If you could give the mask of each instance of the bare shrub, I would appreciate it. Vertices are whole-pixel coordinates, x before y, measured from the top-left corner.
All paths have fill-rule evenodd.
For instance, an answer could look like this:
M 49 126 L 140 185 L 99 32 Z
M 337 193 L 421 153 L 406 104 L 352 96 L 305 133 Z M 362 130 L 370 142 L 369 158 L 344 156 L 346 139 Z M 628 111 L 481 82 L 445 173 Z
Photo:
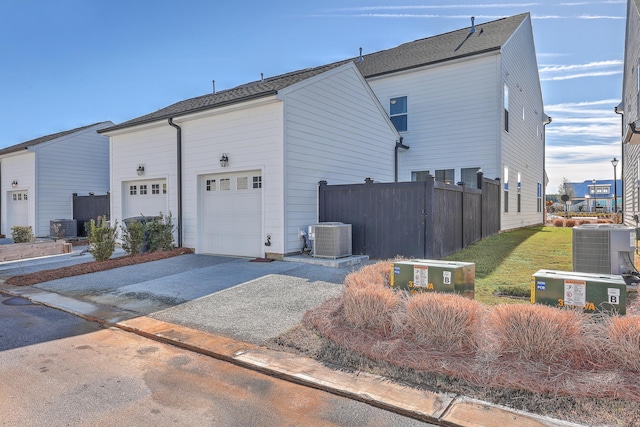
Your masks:
M 564 220 L 560 218 L 557 218 L 553 220 L 553 225 L 556 227 L 563 227 L 564 225 Z
M 605 219 L 598 219 L 597 222 L 599 224 L 611 224 L 612 222 L 611 220 Z
M 557 364 L 578 363 L 584 363 L 588 342 L 584 332 L 587 320 L 584 314 L 578 311 L 559 309 L 554 307 L 538 305 L 503 305 L 494 306 L 488 317 L 488 327 L 493 333 L 493 337 L 497 346 L 496 351 L 501 354 L 510 355 L 520 360 Z
M 640 316 L 612 316 L 606 319 L 603 329 L 605 333 L 602 342 L 606 359 L 612 363 L 614 367 L 624 368 L 636 372 L 640 372 Z
M 575 226 L 576 225 L 576 221 L 572 219 L 567 219 L 565 222 L 565 227 L 569 227 L 570 228 Z
M 477 347 L 480 340 L 479 336 L 481 320 L 483 312 L 482 304 L 476 301 L 453 294 L 430 293 L 415 294 L 407 302 L 406 307 L 408 327 L 408 334 L 420 345 L 428 345 L 445 352 L 461 352 L 474 351 Z
M 392 288 L 373 283 L 371 284 L 355 284 L 345 287 L 343 294 L 343 309 L 345 322 L 351 327 L 368 329 L 386 336 L 391 334 L 394 329 L 393 325 L 395 312 L 398 307 L 400 298 L 398 293 Z
M 365 266 L 358 270 L 347 275 L 344 282 L 346 287 L 355 286 L 366 286 L 370 285 L 383 286 L 388 286 L 390 282 L 390 278 L 391 262 L 387 261 L 383 261 Z

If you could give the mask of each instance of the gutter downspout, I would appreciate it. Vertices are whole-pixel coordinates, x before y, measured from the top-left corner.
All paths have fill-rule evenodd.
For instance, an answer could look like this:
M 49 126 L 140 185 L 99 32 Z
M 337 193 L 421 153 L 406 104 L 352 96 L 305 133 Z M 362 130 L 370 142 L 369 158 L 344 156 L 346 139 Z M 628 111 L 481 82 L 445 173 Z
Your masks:
M 181 127 L 173 122 L 173 118 L 168 118 L 168 124 L 177 130 L 177 162 L 177 200 L 178 204 L 177 221 L 177 245 L 180 249 L 182 246 L 182 174 L 182 140 Z
M 396 142 L 394 156 L 395 167 L 394 170 L 394 182 L 398 182 L 398 153 L 399 149 L 401 149 L 408 150 L 410 147 L 403 144 L 403 137 L 399 137 L 401 138 Z
M 625 195 L 624 182 L 625 164 L 625 160 L 624 143 L 625 135 L 624 110 L 621 102 L 618 106 L 614 107 L 614 112 L 620 115 L 621 121 L 621 177 L 622 207 L 621 212 L 622 210 L 622 224 L 624 224 L 625 212 Z M 614 197 L 617 198 L 617 194 L 614 194 Z M 614 179 L 618 179 L 615 176 Z

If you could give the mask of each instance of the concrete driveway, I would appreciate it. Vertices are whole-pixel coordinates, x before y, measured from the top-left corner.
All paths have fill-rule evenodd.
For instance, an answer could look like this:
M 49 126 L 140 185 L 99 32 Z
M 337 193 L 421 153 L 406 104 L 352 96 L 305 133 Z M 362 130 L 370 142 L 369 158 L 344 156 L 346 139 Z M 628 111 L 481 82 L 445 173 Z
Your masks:
M 307 310 L 340 293 L 344 277 L 359 266 L 336 268 L 290 261 L 256 262 L 242 258 L 190 254 L 96 273 L 55 280 L 27 287 L 0 286 L 9 291 L 44 303 L 73 310 L 73 306 L 82 305 L 82 313 L 88 313 L 87 305 L 95 305 L 96 316 L 108 320 L 121 320 L 145 316 L 259 345 L 296 325 Z M 89 254 L 79 256 L 75 254 L 36 260 L 25 260 L 0 265 L 0 278 L 92 260 Z

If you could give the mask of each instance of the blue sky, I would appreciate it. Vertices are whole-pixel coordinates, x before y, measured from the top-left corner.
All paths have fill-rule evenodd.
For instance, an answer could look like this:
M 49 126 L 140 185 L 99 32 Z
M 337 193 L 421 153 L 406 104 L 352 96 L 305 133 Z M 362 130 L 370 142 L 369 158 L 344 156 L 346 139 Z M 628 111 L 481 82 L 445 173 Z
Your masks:
M 612 111 L 621 100 L 626 0 L 581 1 L 497 2 L 430 0 L 425 1 L 331 0 L 313 2 L 288 0 L 217 2 L 206 0 L 109 0 L 37 0 L 3 1 L 0 22 L 0 148 L 64 130 L 106 120 L 118 123 L 156 110 L 174 102 L 211 92 L 213 79 L 218 91 L 259 79 L 261 73 L 270 76 L 357 56 L 359 46 L 367 53 L 469 26 L 471 15 L 476 17 L 476 24 L 525 12 L 531 12 L 545 111 L 554 120 L 547 128 L 547 170 L 550 180 L 546 193 L 555 193 L 564 176 L 571 181 L 613 178 L 612 157 L 620 158 L 620 117 Z

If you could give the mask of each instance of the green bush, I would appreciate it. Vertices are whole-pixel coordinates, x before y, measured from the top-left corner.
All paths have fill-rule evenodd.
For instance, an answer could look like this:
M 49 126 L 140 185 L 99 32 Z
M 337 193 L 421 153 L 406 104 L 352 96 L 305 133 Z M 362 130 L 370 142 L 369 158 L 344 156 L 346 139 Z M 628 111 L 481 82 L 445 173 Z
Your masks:
M 35 237 L 31 226 L 13 226 L 11 229 L 12 234 L 12 238 L 15 243 L 26 243 L 35 241 Z
M 145 223 L 138 221 L 134 221 L 126 225 L 122 225 L 122 249 L 129 255 L 134 255 L 142 252 L 147 243 L 145 236 L 147 229 L 147 227 Z
M 93 219 L 88 223 L 86 225 L 87 236 L 89 243 L 89 253 L 94 257 L 96 261 L 104 261 L 110 258 L 115 250 L 115 246 L 117 226 L 112 228 L 107 220 L 103 217 L 99 217 L 97 222 Z
M 159 251 L 170 250 L 174 248 L 174 240 L 173 235 L 175 227 L 172 222 L 172 214 L 165 216 L 159 212 L 159 216 L 155 218 L 150 222 L 146 224 L 146 228 L 148 235 L 149 250 L 152 252 Z

